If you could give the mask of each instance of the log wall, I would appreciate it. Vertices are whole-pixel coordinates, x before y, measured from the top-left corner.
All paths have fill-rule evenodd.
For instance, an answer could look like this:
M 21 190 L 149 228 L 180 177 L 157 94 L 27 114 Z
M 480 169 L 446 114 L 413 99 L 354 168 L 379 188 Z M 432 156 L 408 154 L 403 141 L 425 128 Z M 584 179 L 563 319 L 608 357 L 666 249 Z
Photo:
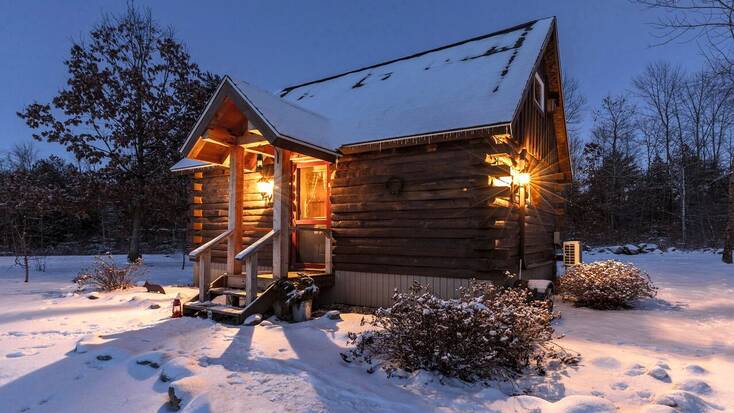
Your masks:
M 497 279 L 507 270 L 515 268 L 518 254 L 516 241 L 518 230 L 516 207 L 509 202 L 510 187 L 493 186 L 491 176 L 510 176 L 510 167 L 488 164 L 487 154 L 507 151 L 507 145 L 496 145 L 490 136 L 465 140 L 391 149 L 380 152 L 368 152 L 343 156 L 337 162 L 331 188 L 334 269 L 338 271 L 466 278 Z
M 193 174 L 192 217 L 190 225 L 191 242 L 195 247 L 215 237 L 227 229 L 228 193 L 228 168 L 205 168 Z M 262 176 L 257 172 L 245 172 L 244 179 L 242 242 L 244 248 L 259 239 L 272 229 L 273 217 L 272 207 L 256 190 L 256 183 Z M 214 262 L 226 263 L 226 243 L 222 243 L 213 249 L 212 256 Z M 264 247 L 259 254 L 259 260 L 263 263 L 272 263 L 272 247 Z

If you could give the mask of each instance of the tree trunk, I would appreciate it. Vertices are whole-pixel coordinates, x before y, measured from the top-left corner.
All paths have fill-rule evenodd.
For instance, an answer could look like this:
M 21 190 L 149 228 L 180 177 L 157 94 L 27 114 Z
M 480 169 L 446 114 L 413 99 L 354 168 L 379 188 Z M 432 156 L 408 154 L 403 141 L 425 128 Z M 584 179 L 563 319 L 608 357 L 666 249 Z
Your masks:
M 733 263 L 732 251 L 734 242 L 734 158 L 731 163 L 728 190 L 727 224 L 725 228 L 723 252 L 722 257 L 722 262 L 729 264 Z
M 132 221 L 132 227 L 128 255 L 128 262 L 134 262 L 140 258 L 141 258 L 140 246 L 140 242 L 142 226 L 142 221 L 143 211 L 142 204 L 137 200 L 133 202 Z
M 28 252 L 26 251 L 23 258 L 24 259 L 24 263 L 23 265 L 25 272 L 25 277 L 24 282 L 27 283 L 29 282 L 29 261 Z
M 687 245 L 687 215 L 686 204 L 687 206 L 686 176 L 685 165 L 682 166 L 681 183 L 681 240 L 684 247 Z

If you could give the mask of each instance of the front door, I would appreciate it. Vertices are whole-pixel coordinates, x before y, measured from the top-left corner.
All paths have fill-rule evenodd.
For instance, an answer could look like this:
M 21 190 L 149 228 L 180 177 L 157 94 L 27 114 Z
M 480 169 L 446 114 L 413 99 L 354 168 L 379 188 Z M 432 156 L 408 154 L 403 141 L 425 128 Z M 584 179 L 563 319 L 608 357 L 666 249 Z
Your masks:
M 317 269 L 324 268 L 326 260 L 326 229 L 330 228 L 330 205 L 328 185 L 329 173 L 329 164 L 325 162 L 309 162 L 296 164 L 294 176 L 296 203 L 294 230 L 292 237 L 294 255 L 292 260 L 294 269 Z

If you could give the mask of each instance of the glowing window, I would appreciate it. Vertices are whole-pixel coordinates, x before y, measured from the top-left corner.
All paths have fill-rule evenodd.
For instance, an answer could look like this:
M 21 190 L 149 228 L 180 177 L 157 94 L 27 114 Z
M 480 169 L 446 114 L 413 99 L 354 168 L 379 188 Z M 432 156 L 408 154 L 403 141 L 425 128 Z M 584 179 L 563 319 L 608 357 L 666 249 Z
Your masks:
M 327 209 L 327 169 L 326 165 L 317 165 L 298 168 L 298 192 L 299 196 L 298 205 L 299 219 L 303 219 L 322 220 L 326 219 Z

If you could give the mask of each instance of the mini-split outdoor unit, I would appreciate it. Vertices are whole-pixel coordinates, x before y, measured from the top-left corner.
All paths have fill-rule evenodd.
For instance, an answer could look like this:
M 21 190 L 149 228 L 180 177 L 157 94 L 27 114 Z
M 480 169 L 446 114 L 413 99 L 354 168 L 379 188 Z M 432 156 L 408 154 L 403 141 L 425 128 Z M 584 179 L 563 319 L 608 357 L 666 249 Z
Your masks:
M 566 267 L 577 265 L 582 263 L 582 247 L 580 241 L 563 241 L 563 262 Z

